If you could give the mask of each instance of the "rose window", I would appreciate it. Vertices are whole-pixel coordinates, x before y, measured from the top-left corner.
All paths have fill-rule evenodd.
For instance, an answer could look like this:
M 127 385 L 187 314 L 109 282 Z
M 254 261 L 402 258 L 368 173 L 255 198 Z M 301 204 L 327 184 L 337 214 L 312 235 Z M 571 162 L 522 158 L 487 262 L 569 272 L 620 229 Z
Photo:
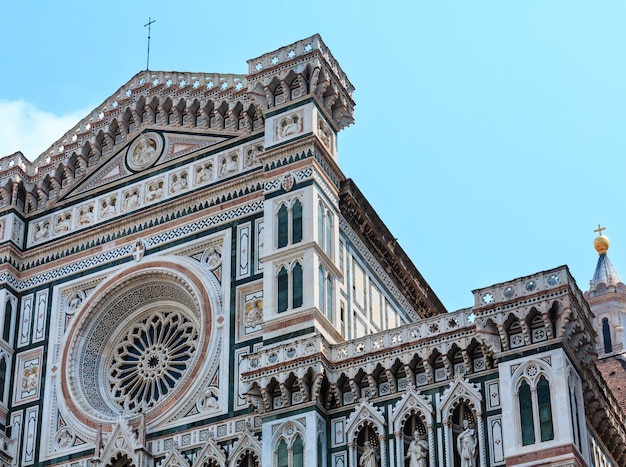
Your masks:
M 186 372 L 191 361 L 198 339 L 198 332 L 194 324 L 179 311 L 170 311 L 166 312 L 154 312 L 124 333 L 111 354 L 107 372 L 107 378 L 114 401 L 127 411 L 138 412 L 153 407 L 157 401 L 169 393 Z
M 202 292 L 202 284 L 193 276 L 149 268 L 145 270 L 110 279 L 111 286 L 102 288 L 101 294 L 90 297 L 90 302 L 75 318 L 70 329 L 64 353 L 65 384 L 62 388 L 69 403 L 95 423 L 116 420 L 120 415 L 145 414 L 147 422 L 193 400 L 202 383 L 202 378 L 197 377 L 212 360 L 208 358 L 212 320 L 208 301 Z

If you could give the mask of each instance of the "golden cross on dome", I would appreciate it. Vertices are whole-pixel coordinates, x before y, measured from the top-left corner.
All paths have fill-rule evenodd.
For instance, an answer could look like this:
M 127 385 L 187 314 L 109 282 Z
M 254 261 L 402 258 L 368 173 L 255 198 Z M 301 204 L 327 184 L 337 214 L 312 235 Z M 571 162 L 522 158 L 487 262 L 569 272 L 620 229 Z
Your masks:
M 599 223 L 598 225 L 598 229 L 595 229 L 594 232 L 597 232 L 600 237 L 602 235 L 602 231 L 607 229 L 602 227 L 601 227 Z

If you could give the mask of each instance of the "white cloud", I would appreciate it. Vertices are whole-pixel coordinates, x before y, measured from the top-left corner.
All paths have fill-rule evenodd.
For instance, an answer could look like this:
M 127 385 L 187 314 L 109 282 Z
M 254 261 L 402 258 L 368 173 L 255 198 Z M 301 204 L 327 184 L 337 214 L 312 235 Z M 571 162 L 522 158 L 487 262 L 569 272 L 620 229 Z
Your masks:
M 24 156 L 31 161 L 37 158 L 42 152 L 46 150 L 89 113 L 90 109 L 86 111 L 82 110 L 61 116 L 46 112 L 39 109 L 33 104 L 20 100 L 18 101 L 0 101 L 0 158 L 21 151 Z

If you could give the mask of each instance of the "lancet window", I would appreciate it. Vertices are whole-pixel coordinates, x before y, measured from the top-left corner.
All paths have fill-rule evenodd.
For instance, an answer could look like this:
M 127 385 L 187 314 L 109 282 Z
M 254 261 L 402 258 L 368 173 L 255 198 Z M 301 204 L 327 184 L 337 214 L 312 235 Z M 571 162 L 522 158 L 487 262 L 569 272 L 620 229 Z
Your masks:
M 286 203 L 281 204 L 278 210 L 277 219 L 277 244 L 278 248 L 282 248 L 290 244 L 298 243 L 302 241 L 302 205 L 300 200 L 298 198 L 290 204 Z
M 604 347 L 604 353 L 612 353 L 612 342 L 611 337 L 610 326 L 607 318 L 606 317 L 602 319 L 602 331 Z
M 527 368 L 525 372 L 531 378 L 522 378 L 517 387 L 517 398 L 521 431 L 521 444 L 525 446 L 554 439 L 553 419 L 552 415 L 550 383 L 544 374 L 537 374 L 538 370 L 536 366 L 532 365 Z
M 303 303 L 303 271 L 300 262 L 294 262 L 290 267 L 286 266 L 282 266 L 277 276 L 278 312 L 284 312 L 289 309 L 293 309 L 301 307 Z
M 304 467 L 304 444 L 301 436 L 297 435 L 293 439 L 292 443 L 289 446 L 287 442 L 283 437 L 278 444 L 276 451 L 276 458 L 275 465 L 278 467 Z
M 333 218 L 331 211 L 320 201 L 318 205 L 318 243 L 328 256 L 332 258 L 332 248 L 333 244 L 332 240 Z
M 12 318 L 12 306 L 11 301 L 7 301 L 5 307 L 4 319 L 3 326 L 2 337 L 5 342 L 10 343 L 10 339 Z
M 326 273 L 320 265 L 318 273 L 319 291 L 319 304 L 320 310 L 328 319 L 332 323 L 334 323 L 334 309 L 333 305 L 334 301 L 333 296 L 333 282 L 330 273 Z
M 5 400 L 7 399 L 5 395 L 6 391 L 7 373 L 7 358 L 5 354 L 0 357 L 0 402 L 4 403 L 8 402 Z

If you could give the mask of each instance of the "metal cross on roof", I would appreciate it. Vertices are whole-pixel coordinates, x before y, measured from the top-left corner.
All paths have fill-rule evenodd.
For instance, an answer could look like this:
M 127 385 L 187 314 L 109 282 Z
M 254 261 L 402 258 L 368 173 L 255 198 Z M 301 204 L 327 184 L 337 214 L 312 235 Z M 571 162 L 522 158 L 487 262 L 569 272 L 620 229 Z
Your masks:
M 150 44 L 150 38 L 151 24 L 157 21 L 155 20 L 151 20 L 151 17 L 149 17 L 149 19 L 148 23 L 144 25 L 144 27 L 148 26 L 148 38 L 147 57 L 147 63 L 146 70 L 149 70 L 149 64 Z

